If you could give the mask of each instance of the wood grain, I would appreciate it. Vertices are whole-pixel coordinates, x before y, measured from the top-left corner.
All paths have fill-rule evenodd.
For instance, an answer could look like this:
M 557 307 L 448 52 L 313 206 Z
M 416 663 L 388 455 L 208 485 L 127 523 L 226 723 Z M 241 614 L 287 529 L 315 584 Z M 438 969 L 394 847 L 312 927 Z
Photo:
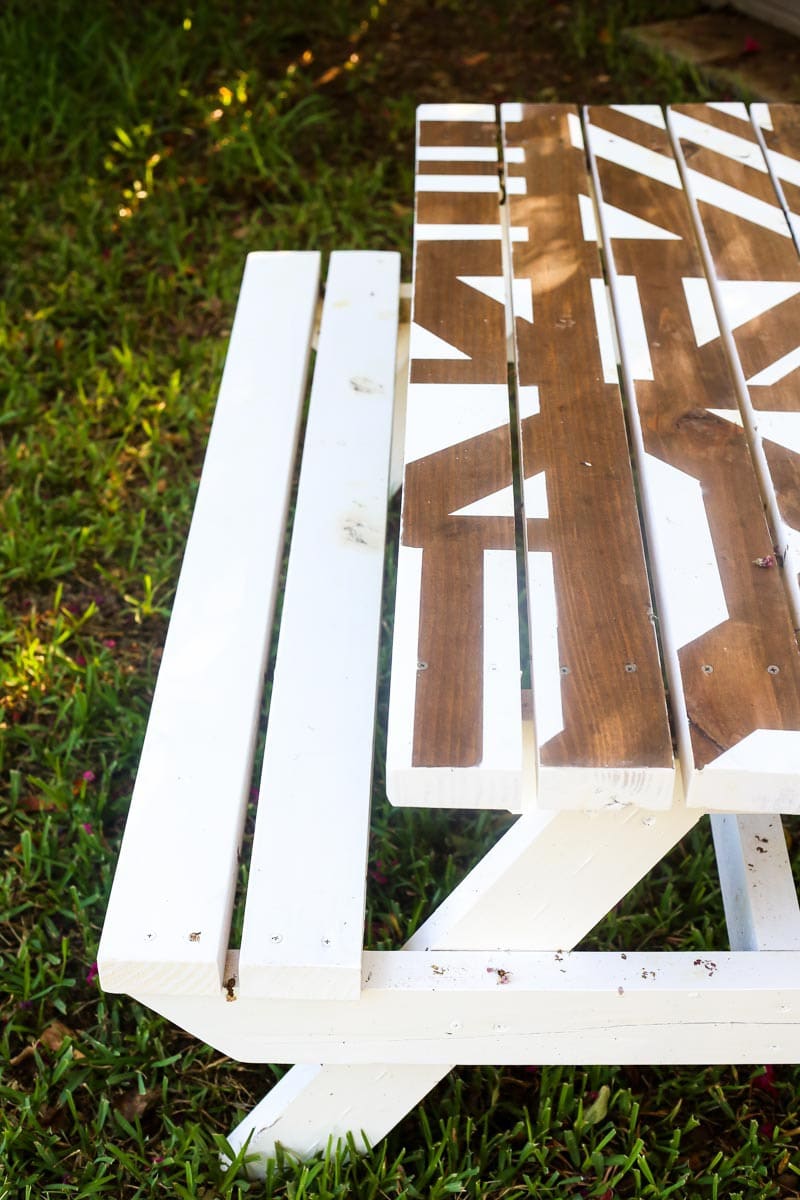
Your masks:
M 772 555 L 772 542 L 746 437 L 741 425 L 715 414 L 737 408 L 736 389 L 721 338 L 701 335 L 702 316 L 693 301 L 707 284 L 691 218 L 660 111 L 649 106 L 627 110 L 589 109 L 588 135 L 603 201 L 667 229 L 673 239 L 605 238 L 630 394 L 649 526 L 649 540 L 657 571 L 662 634 L 667 651 L 684 774 L 692 804 L 753 811 L 796 811 L 800 805 L 794 752 L 779 755 L 782 769 L 772 774 L 762 748 L 762 731 L 782 731 L 792 740 L 800 725 L 800 673 L 793 625 L 778 571 L 756 567 L 753 560 Z M 743 239 L 743 230 L 726 219 L 727 234 Z M 720 114 L 729 134 L 735 118 Z M 691 161 L 699 168 L 706 150 Z
M 482 157 L 498 143 L 493 108 L 477 108 L 478 119 L 461 120 L 460 106 L 452 106 L 452 120 L 440 120 L 442 106 L 422 106 L 418 118 L 418 146 L 426 148 L 417 165 L 413 303 L 402 519 L 387 763 L 387 791 L 393 803 L 519 808 L 521 801 L 521 704 L 514 516 L 459 512 L 512 485 L 498 166 Z M 460 148 L 462 170 L 455 173 L 451 157 L 436 161 L 436 148 Z M 487 637 L 493 633 L 503 641 L 499 661 L 489 661 Z M 503 552 L 499 571 L 488 572 L 490 552 Z M 469 161 L 470 147 L 479 158 Z
M 512 223 L 527 228 L 528 238 L 513 245 L 512 266 L 517 296 L 522 284 L 532 293 L 533 322 L 517 315 L 515 326 L 519 389 L 538 388 L 538 412 L 521 419 L 522 472 L 529 479 L 544 473 L 547 517 L 533 511 L 527 525 L 530 572 L 552 572 L 557 628 L 547 630 L 532 611 L 533 681 L 540 766 L 537 799 L 542 806 L 591 808 L 634 801 L 645 807 L 669 807 L 674 787 L 672 746 L 616 367 L 606 382 L 595 305 L 606 301 L 597 241 L 591 236 L 591 193 L 577 110 L 565 105 L 509 105 L 504 110 L 504 144 L 511 160 L 506 167 L 508 177 L 524 181 L 524 195 L 516 188 L 508 196 Z M 536 648 L 557 639 L 557 658 L 549 660 Z

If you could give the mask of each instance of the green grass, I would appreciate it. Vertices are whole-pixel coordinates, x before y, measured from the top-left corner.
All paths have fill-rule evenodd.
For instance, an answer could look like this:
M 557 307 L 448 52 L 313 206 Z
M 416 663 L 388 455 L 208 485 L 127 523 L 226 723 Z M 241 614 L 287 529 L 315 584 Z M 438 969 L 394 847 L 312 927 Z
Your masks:
M 377 1148 L 358 1158 L 332 1152 L 304 1166 L 285 1156 L 264 1184 L 248 1183 L 240 1164 L 224 1175 L 218 1158 L 226 1134 L 280 1072 L 232 1063 L 123 997 L 103 996 L 95 974 L 96 949 L 246 251 L 273 248 L 391 247 L 409 251 L 413 114 L 416 99 L 483 98 L 497 76 L 461 62 L 496 39 L 507 99 L 524 97 L 533 56 L 547 52 L 530 99 L 668 99 L 706 98 L 708 87 L 689 73 L 631 50 L 622 33 L 628 19 L 694 8 L 689 4 L 504 2 L 490 10 L 472 1 L 358 3 L 354 0 L 123 5 L 107 0 L 8 0 L 0 12 L 0 254 L 6 267 L 0 298 L 0 782 L 2 1013 L 0 1097 L 0 1197 L 418 1196 L 767 1197 L 800 1195 L 798 1072 L 795 1068 L 463 1070 L 452 1075 Z M 392 812 L 377 802 L 367 932 L 372 945 L 396 944 L 469 867 L 501 818 Z M 699 830 L 595 930 L 586 945 L 706 948 L 722 943 L 722 917 L 707 835 Z M 424 37 L 438 38 L 436 82 L 424 57 Z

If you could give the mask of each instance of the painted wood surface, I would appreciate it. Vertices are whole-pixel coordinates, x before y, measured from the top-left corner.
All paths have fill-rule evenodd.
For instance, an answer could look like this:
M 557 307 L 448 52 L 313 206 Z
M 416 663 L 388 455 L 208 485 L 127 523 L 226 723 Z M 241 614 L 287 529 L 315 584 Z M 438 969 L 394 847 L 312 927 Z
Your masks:
M 800 1058 L 800 951 L 775 952 L 549 953 L 411 952 L 367 952 L 364 957 L 364 983 L 360 1002 L 267 1001 L 194 996 L 147 997 L 146 1003 L 185 1029 L 205 1028 L 213 1037 L 205 1038 L 235 1060 L 260 1062 L 407 1063 L 411 1058 L 432 1063 L 495 1064 L 607 1064 L 795 1062 Z
M 223 977 L 244 812 L 250 785 L 252 754 L 262 696 L 263 676 L 284 539 L 285 522 L 319 275 L 318 253 L 249 255 L 134 791 L 98 955 L 101 982 L 106 991 L 169 990 L 219 991 Z
M 404 460 L 404 489 L 398 569 L 387 758 L 387 792 L 394 804 L 520 809 L 522 798 L 522 726 L 517 584 L 505 330 L 505 289 L 495 113 L 488 105 L 423 105 L 418 111 L 414 278 Z M 490 499 L 503 492 L 510 502 L 495 516 Z
M 241 995 L 357 998 L 360 989 L 377 671 L 399 295 L 399 254 L 354 251 L 331 254 L 293 526 L 246 898 L 240 962 Z
M 738 816 L 731 814 L 716 814 L 711 817 L 713 838 L 731 950 L 749 951 L 776 950 L 800 950 L 800 909 L 783 827 L 780 816 Z
M 569 105 L 504 105 L 502 111 L 508 205 L 511 224 L 527 233 L 511 247 L 511 294 L 514 314 L 531 629 L 534 712 L 538 754 L 538 806 L 584 809 L 631 803 L 647 808 L 669 808 L 675 788 L 673 753 L 630 461 L 580 120 L 577 110 Z M 650 237 L 653 229 L 617 210 L 606 214 L 623 236 Z
M 793 623 L 779 571 L 756 565 L 774 554 L 757 475 L 742 425 L 718 414 L 737 410 L 737 389 L 719 329 L 690 210 L 661 111 L 653 106 L 588 110 L 588 144 L 602 201 L 601 222 L 631 409 L 634 446 L 636 450 L 683 773 L 690 804 L 712 809 L 758 812 L 800 810 L 799 764 L 795 750 L 800 722 L 800 672 Z M 663 232 L 650 238 L 624 238 L 603 218 L 606 203 L 660 227 Z M 692 166 L 694 196 L 731 205 L 731 190 Z

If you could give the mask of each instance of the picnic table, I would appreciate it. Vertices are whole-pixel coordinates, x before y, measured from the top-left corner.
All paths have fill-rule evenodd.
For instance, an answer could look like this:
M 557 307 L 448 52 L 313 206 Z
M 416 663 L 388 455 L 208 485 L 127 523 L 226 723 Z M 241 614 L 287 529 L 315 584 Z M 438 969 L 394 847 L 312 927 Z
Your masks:
M 411 320 L 398 331 L 399 258 L 386 252 L 332 254 L 317 337 L 319 254 L 250 255 L 98 959 L 104 988 L 128 993 L 238 1061 L 296 1063 L 231 1136 L 265 1161 L 278 1143 L 306 1155 L 351 1132 L 358 1143 L 379 1139 L 456 1064 L 784 1062 L 800 1059 L 800 911 L 780 815 L 800 812 L 800 108 L 730 104 L 590 107 L 502 105 L 425 105 L 418 110 Z M 396 806 L 503 810 L 517 819 L 399 950 L 365 950 L 364 923 L 381 605 L 386 588 L 395 593 L 386 766 L 387 799 Z M 730 944 L 702 951 L 573 952 L 580 940 L 696 823 L 710 814 Z M 232 945 L 231 916 L 240 881 L 239 854 L 263 713 L 267 722 L 240 941 Z M 383 570 L 389 483 L 403 483 L 396 580 Z M 302 418 L 311 343 L 317 350 L 306 425 Z M 274 665 L 269 650 L 279 590 L 282 612 Z M 303 450 L 295 501 L 290 504 L 300 429 Z M 291 533 L 285 583 L 281 574 L 288 513 Z

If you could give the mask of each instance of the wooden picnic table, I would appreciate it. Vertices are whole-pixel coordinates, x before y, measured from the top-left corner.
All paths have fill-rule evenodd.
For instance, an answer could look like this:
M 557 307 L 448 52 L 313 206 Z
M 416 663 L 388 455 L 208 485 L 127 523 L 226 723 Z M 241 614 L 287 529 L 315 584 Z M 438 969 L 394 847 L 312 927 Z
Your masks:
M 399 261 L 394 254 L 335 253 L 328 274 L 291 539 L 240 945 L 231 947 L 230 926 L 317 296 L 318 254 L 250 256 L 99 957 L 103 986 L 129 993 L 236 1059 L 298 1063 L 231 1136 L 264 1157 L 280 1142 L 305 1155 L 348 1132 L 378 1139 L 456 1063 L 775 1062 L 800 1058 L 800 912 L 779 814 L 800 813 L 800 253 L 800 109 L 731 103 L 671 107 L 524 105 L 431 105 L 419 109 L 411 323 L 397 359 Z M 399 951 L 365 951 L 363 929 L 392 402 L 398 360 L 403 404 L 401 531 L 397 563 L 386 778 L 393 805 L 508 810 L 519 818 Z M 568 953 L 700 818 L 710 812 L 730 945 L 705 952 Z

